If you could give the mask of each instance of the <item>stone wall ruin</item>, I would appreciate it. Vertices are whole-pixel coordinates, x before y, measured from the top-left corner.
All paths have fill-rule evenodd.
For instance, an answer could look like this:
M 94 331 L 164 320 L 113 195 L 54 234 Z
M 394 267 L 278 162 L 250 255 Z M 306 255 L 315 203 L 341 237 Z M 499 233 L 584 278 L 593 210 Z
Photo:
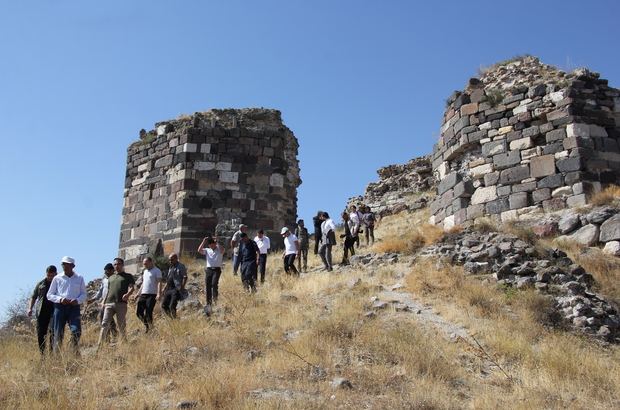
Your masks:
M 569 74 L 539 62 L 538 58 L 527 56 L 513 61 L 494 65 L 479 79 L 471 79 L 464 91 L 453 93 L 448 100 L 441 127 L 441 136 L 433 148 L 432 168 L 438 183 L 438 196 L 431 204 L 431 222 L 442 225 L 447 229 L 455 225 L 463 225 L 481 217 L 491 218 L 498 222 L 525 219 L 529 213 L 542 210 L 549 211 L 585 205 L 591 195 L 608 185 L 617 183 L 620 169 L 620 152 L 618 141 L 620 134 L 620 92 L 597 74 L 581 68 Z
M 248 234 L 253 235 L 262 228 L 267 236 L 277 237 L 282 226 L 294 226 L 297 214 L 297 188 L 301 183 L 297 158 L 298 142 L 293 133 L 282 123 L 280 111 L 260 108 L 213 110 L 158 123 L 153 131 L 140 131 L 140 139 L 128 148 L 119 253 L 130 270 L 133 264 L 137 271 L 141 260 L 145 255 L 195 252 L 202 239 L 208 235 L 215 235 L 227 249 L 230 238 L 241 222 L 249 226 Z

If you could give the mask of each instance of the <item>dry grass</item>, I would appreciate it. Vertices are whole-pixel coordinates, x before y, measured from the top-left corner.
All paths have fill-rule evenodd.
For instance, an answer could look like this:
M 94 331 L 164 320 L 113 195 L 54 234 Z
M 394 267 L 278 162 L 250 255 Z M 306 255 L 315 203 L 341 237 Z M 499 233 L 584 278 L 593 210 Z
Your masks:
M 40 359 L 32 334 L 19 338 L 6 337 L 0 347 L 0 363 L 4 363 L 0 378 L 0 406 L 9 409 L 81 408 L 86 409 L 151 409 L 172 408 L 182 400 L 191 400 L 203 409 L 465 409 L 520 408 L 610 409 L 620 407 L 620 351 L 615 345 L 605 349 L 567 333 L 547 330 L 554 317 L 548 313 L 548 300 L 535 292 L 518 292 L 497 287 L 483 276 L 464 276 L 461 268 L 433 259 L 421 260 L 412 266 L 402 264 L 381 266 L 369 271 L 353 269 L 319 272 L 320 259 L 310 254 L 310 272 L 300 279 L 281 275 L 281 260 L 273 254 L 268 262 L 268 281 L 253 297 L 241 289 L 238 277 L 232 277 L 229 265 L 222 276 L 219 306 L 226 306 L 226 313 L 215 313 L 210 319 L 184 308 L 178 320 L 168 321 L 156 308 L 156 331 L 147 335 L 133 331 L 142 327 L 133 313 L 129 313 L 129 343 L 106 346 L 97 354 L 94 349 L 99 328 L 91 324 L 84 325 L 81 357 L 63 356 Z M 444 319 L 474 334 L 488 356 L 472 348 L 473 338 L 466 336 L 459 340 L 449 337 L 453 330 L 414 312 L 377 311 L 373 317 L 367 315 L 379 285 L 388 286 L 404 271 L 405 291 L 423 305 L 428 305 Z M 376 233 L 381 239 L 371 251 L 394 236 L 396 226 L 424 226 L 421 218 L 412 224 L 403 214 L 382 222 Z M 343 376 L 352 382 L 353 389 L 333 389 L 328 382 Z M 197 272 L 196 284 L 202 286 L 202 263 L 185 260 L 191 272 Z M 362 278 L 362 285 L 350 286 L 351 280 Z M 599 268 L 619 271 L 616 266 L 605 266 Z M 335 252 L 334 262 L 341 256 L 339 247 Z M 441 237 L 429 230 L 429 238 Z M 599 285 L 608 291 L 612 285 Z
M 590 206 L 613 205 L 618 205 L 618 198 L 620 198 L 620 187 L 615 185 L 611 185 L 599 193 L 594 194 L 588 202 Z
M 444 232 L 442 227 L 433 225 L 428 222 L 429 213 L 428 209 L 424 209 L 411 214 L 403 213 L 383 218 L 381 222 L 381 240 L 375 243 L 373 250 L 380 253 L 389 252 L 398 252 L 406 255 L 414 252 L 418 249 L 441 241 L 444 237 Z

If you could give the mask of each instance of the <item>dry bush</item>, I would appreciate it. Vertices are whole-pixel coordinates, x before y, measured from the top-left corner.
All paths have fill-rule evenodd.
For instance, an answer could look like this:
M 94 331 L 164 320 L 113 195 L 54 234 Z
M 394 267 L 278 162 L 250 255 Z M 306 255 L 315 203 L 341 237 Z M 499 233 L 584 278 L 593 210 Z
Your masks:
M 531 224 L 527 222 L 522 222 L 514 220 L 508 222 L 504 224 L 503 231 L 510 233 L 516 236 L 524 242 L 529 245 L 533 246 L 537 243 L 539 238 L 535 233 Z
M 444 291 L 453 295 L 456 289 L 460 287 L 464 277 L 464 271 L 462 267 L 439 263 L 440 266 L 438 270 L 438 266 L 437 260 L 430 258 L 423 259 L 413 265 L 409 273 L 404 279 L 408 286 L 407 289 L 422 295 L 430 295 L 435 293 Z
M 588 248 L 587 251 L 581 251 L 577 252 L 572 249 L 566 251 L 569 256 L 576 263 L 582 265 L 587 272 L 593 275 L 595 282 L 594 289 L 599 293 L 617 306 L 620 306 L 620 259 L 604 252 L 598 248 Z
M 599 193 L 594 194 L 588 202 L 588 204 L 592 206 L 613 205 L 617 204 L 618 200 L 620 196 L 620 187 L 615 185 L 611 185 Z
M 481 217 L 474 220 L 474 226 L 475 230 L 481 233 L 486 233 L 495 232 L 499 231 L 499 228 L 495 222 L 491 219 L 487 217 Z
M 422 247 L 428 246 L 442 241 L 444 237 L 444 232 L 442 227 L 430 224 L 428 221 L 428 210 L 424 209 L 411 214 L 404 212 L 382 219 L 381 230 L 375 232 L 375 236 L 382 239 L 376 242 L 373 248 L 376 252 L 382 253 L 387 252 L 398 252 L 404 254 L 410 254 Z

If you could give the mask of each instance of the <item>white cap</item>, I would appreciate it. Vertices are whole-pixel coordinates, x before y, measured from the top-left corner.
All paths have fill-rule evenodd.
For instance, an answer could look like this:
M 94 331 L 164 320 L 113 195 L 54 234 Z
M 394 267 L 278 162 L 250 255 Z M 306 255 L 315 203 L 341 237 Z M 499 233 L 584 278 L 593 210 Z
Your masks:
M 62 258 L 61 263 L 61 264 L 64 263 L 71 264 L 75 265 L 75 261 L 74 258 L 67 256 L 66 256 Z
M 290 230 L 286 227 L 284 227 L 283 229 L 282 227 L 281 234 L 282 235 L 286 234 L 285 233 L 289 231 Z

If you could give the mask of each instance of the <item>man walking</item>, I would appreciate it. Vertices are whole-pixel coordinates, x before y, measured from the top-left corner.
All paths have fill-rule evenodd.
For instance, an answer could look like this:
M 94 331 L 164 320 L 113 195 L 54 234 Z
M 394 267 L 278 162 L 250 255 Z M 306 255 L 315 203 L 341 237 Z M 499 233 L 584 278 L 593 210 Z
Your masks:
M 101 299 L 99 314 L 99 318 L 100 326 L 103 321 L 103 317 L 105 309 L 105 300 L 104 298 L 107 292 L 109 281 L 109 277 L 114 274 L 114 267 L 111 263 L 107 263 L 104 268 L 104 278 L 102 279 L 100 287 L 96 294 L 90 299 L 87 301 L 87 305 L 89 305 L 95 301 Z M 110 331 L 114 336 L 117 332 L 116 328 L 116 324 L 113 317 L 110 324 Z
M 240 234 L 241 242 L 239 252 L 239 257 L 241 261 L 242 282 L 247 289 L 253 294 L 256 290 L 254 279 L 256 275 L 257 268 L 260 263 L 260 252 L 257 244 L 248 237 L 247 233 L 244 232 Z
M 170 269 L 169 267 L 164 296 L 162 302 L 162 309 L 169 317 L 176 318 L 176 308 L 181 296 L 185 291 L 185 287 L 187 280 L 187 270 L 184 264 L 179 261 L 177 254 L 174 253 L 169 256 Z
M 360 244 L 359 233 L 361 224 L 363 220 L 363 215 L 361 212 L 357 211 L 357 207 L 355 205 L 351 205 L 350 208 L 351 212 L 350 212 L 349 216 L 352 222 L 352 226 L 351 235 L 353 239 L 353 245 L 357 244 L 358 249 Z
M 241 233 L 245 233 L 247 230 L 247 226 L 243 224 L 239 224 L 239 229 L 233 236 L 230 243 L 231 249 L 233 253 L 233 275 L 237 277 L 237 272 L 241 262 L 238 257 L 239 253 L 239 249 L 241 241 Z
M 155 266 L 151 257 L 145 257 L 142 262 L 144 267 L 142 284 L 136 295 L 134 297 L 134 301 L 138 300 L 136 315 L 145 324 L 145 332 L 148 333 L 153 323 L 153 311 L 157 301 L 161 299 L 162 275 L 160 269 Z
M 134 291 L 135 280 L 132 274 L 124 272 L 124 260 L 120 258 L 115 258 L 113 265 L 116 273 L 109 277 L 107 294 L 104 296 L 105 308 L 103 322 L 102 321 L 98 344 L 99 348 L 107 336 L 110 330 L 110 324 L 112 319 L 115 315 L 118 323 L 119 334 L 123 340 L 126 340 L 126 317 L 129 298 Z
M 317 255 L 319 251 L 319 244 L 322 240 L 321 226 L 323 221 L 321 217 L 323 213 L 320 209 L 317 213 L 317 215 L 313 217 L 314 235 L 314 254 Z
M 322 244 L 319 253 L 320 256 L 325 268 L 328 272 L 333 271 L 332 258 L 332 246 L 336 244 L 336 240 L 335 235 L 336 227 L 333 221 L 329 216 L 328 212 L 323 212 L 321 216 L 322 221 L 323 221 L 321 226 Z
M 341 214 L 342 218 L 342 222 L 345 232 L 341 237 L 345 237 L 344 246 L 344 252 L 343 259 L 341 263 L 342 266 L 349 264 L 348 255 L 349 250 L 351 255 L 355 255 L 354 244 L 355 246 L 355 238 L 352 233 L 356 225 L 357 225 L 355 221 L 354 222 L 346 211 Z
M 299 272 L 297 270 L 295 266 L 295 260 L 299 253 L 299 242 L 297 237 L 291 233 L 287 227 L 283 227 L 281 231 L 282 236 L 284 237 L 284 241 L 285 249 L 283 253 L 282 258 L 284 262 L 284 270 L 287 274 L 291 274 L 299 276 Z
M 86 301 L 87 293 L 85 282 L 82 276 L 74 272 L 75 261 L 72 257 L 66 256 L 61 259 L 61 265 L 64 273 L 54 277 L 47 293 L 47 299 L 54 303 L 54 351 L 57 351 L 61 346 L 64 336 L 65 325 L 68 325 L 71 332 L 71 346 L 74 353 L 78 354 L 78 343 L 81 336 L 81 324 L 80 305 Z
M 374 244 L 374 230 L 376 222 L 376 218 L 374 214 L 371 210 L 369 206 L 366 206 L 364 215 L 363 219 L 365 228 L 366 245 Z M 369 237 L 372 241 L 370 243 Z
M 52 345 L 53 331 L 50 331 L 50 322 L 53 316 L 54 310 L 54 304 L 47 299 L 47 294 L 54 277 L 57 275 L 57 268 L 51 264 L 46 270 L 46 278 L 37 283 L 32 294 L 29 304 L 27 315 L 31 318 L 36 302 L 36 313 L 35 313 L 38 344 L 41 354 L 45 354 L 47 350 L 51 351 Z M 49 337 L 48 349 L 46 349 L 46 341 Z
M 198 252 L 206 256 L 205 278 L 206 300 L 207 306 L 211 306 L 217 301 L 219 294 L 219 282 L 221 271 L 223 255 L 225 251 L 224 247 L 217 242 L 217 238 L 205 237 L 199 247 Z
M 261 284 L 264 283 L 265 277 L 266 265 L 268 250 L 270 247 L 270 239 L 264 235 L 264 231 L 262 229 L 258 229 L 257 235 L 254 239 L 254 241 L 257 245 L 259 249 L 260 253 L 260 264 Z
M 298 238 L 299 244 L 299 248 L 298 269 L 301 273 L 307 271 L 307 263 L 309 244 L 309 234 L 307 228 L 305 228 L 304 220 L 300 219 L 297 224 L 298 225 L 295 231 L 294 235 Z M 303 264 L 303 269 L 301 268 Z

